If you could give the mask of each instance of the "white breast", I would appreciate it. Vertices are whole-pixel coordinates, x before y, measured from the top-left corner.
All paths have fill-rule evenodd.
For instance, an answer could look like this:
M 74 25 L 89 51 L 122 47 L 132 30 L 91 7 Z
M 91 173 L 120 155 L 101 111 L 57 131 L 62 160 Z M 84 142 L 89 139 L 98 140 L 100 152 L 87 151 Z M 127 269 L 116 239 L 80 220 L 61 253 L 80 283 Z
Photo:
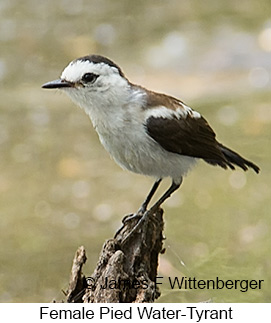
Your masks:
M 177 184 L 181 179 L 195 163 L 197 159 L 173 153 L 167 151 L 163 148 L 153 139 L 147 133 L 144 124 L 149 115 L 149 110 L 142 109 L 146 94 L 142 91 L 133 91 L 132 93 L 127 90 L 122 93 L 109 94 L 101 100 L 101 96 L 92 97 L 91 102 L 87 96 L 78 98 L 75 94 L 68 93 L 75 102 L 79 102 L 81 106 L 89 116 L 99 136 L 101 142 L 105 148 L 120 166 L 133 172 L 155 177 L 158 178 L 171 177 Z M 119 98 L 123 99 L 120 102 Z
M 147 134 L 143 126 L 139 124 L 137 128 L 133 125 L 130 125 L 127 129 L 122 128 L 121 132 L 107 135 L 103 134 L 99 134 L 100 139 L 106 150 L 111 154 L 114 159 L 120 166 L 133 172 L 155 177 L 156 178 L 160 178 L 169 177 L 173 178 L 176 183 L 180 181 L 182 176 L 184 176 L 195 163 L 197 159 L 169 152 L 164 149 L 150 137 Z
M 120 166 L 133 172 L 155 177 L 158 178 L 170 177 L 174 179 L 176 183 L 180 181 L 182 176 L 186 174 L 195 163 L 197 159 L 169 152 L 163 148 L 147 134 L 144 124 L 147 116 L 147 112 L 138 107 L 130 107 L 125 114 L 120 113 L 115 116 L 114 120 L 108 118 L 102 122 L 96 122 L 96 128 L 101 142 L 105 148 Z M 138 113 L 135 114 L 135 108 Z

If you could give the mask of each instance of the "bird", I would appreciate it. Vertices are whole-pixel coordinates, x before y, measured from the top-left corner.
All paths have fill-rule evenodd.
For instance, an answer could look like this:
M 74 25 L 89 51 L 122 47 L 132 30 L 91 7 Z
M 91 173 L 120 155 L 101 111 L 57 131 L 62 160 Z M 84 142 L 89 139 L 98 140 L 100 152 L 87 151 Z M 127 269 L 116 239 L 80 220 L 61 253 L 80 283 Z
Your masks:
M 91 54 L 71 61 L 63 71 L 60 78 L 41 85 L 45 89 L 58 89 L 65 92 L 72 100 L 84 110 L 91 120 L 94 128 L 98 134 L 101 143 L 117 163 L 123 168 L 136 173 L 153 177 L 155 181 L 151 189 L 137 213 L 142 215 L 148 210 L 148 206 L 154 194 L 164 178 L 171 178 L 171 185 L 149 210 L 156 211 L 180 186 L 184 177 L 194 167 L 198 160 L 202 160 L 211 165 L 233 170 L 236 166 L 246 171 L 250 168 L 259 173 L 260 169 L 256 164 L 244 158 L 236 152 L 217 141 L 215 132 L 203 116 L 175 97 L 149 90 L 142 86 L 131 83 L 125 75 L 120 67 L 110 59 L 100 55 Z

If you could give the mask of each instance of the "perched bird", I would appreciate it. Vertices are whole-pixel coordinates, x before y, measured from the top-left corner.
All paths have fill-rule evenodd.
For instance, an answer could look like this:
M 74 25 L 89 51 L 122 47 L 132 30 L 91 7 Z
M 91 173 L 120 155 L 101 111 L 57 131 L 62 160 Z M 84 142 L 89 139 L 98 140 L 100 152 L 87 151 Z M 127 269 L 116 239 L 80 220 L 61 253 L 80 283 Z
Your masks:
M 225 169 L 235 169 L 236 165 L 245 171 L 250 167 L 258 174 L 259 167 L 217 141 L 215 133 L 201 114 L 193 110 L 180 100 L 170 96 L 148 90 L 141 86 L 131 83 L 125 76 L 119 66 L 109 59 L 98 55 L 90 55 L 73 60 L 64 70 L 60 79 L 46 83 L 42 87 L 46 89 L 62 89 L 77 104 L 85 110 L 99 136 L 101 143 L 120 166 L 133 172 L 151 176 L 157 180 L 137 213 L 142 214 L 146 211 L 151 199 L 163 178 L 169 177 L 173 180 L 171 186 L 153 206 L 150 210 L 155 210 L 176 190 L 180 187 L 183 177 L 196 163 L 200 159 L 212 165 L 217 165 Z

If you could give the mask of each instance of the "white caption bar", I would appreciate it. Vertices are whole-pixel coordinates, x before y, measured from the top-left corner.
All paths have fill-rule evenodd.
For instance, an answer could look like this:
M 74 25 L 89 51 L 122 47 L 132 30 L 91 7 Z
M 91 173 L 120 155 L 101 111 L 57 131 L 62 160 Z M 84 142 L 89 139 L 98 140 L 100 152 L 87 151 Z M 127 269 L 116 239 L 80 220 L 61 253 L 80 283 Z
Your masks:
M 239 322 L 255 322 L 257 321 L 262 323 L 271 322 L 271 317 L 270 304 L 246 303 L 248 304 L 226 303 L 204 303 L 182 304 L 176 303 L 134 304 L 77 304 L 55 303 L 29 304 L 13 303 L 15 304 L 0 304 L 0 322 L 26 322 L 30 323 L 45 322 L 55 322 L 59 321 L 68 322 L 77 322 L 81 320 L 92 322 L 105 321 L 115 321 L 122 320 L 130 322 L 135 322 L 142 321 L 147 319 L 151 322 L 156 322 L 160 320 L 184 322 Z

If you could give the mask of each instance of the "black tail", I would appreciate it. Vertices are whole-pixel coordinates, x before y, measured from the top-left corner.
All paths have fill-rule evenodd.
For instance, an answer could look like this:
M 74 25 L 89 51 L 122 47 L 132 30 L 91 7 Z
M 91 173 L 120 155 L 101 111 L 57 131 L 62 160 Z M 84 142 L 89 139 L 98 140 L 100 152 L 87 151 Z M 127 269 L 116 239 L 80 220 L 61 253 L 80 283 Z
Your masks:
M 222 158 L 218 160 L 214 159 L 203 159 L 208 163 L 214 165 L 218 165 L 226 169 L 226 168 L 230 167 L 233 171 L 235 169 L 235 165 L 241 168 L 245 171 L 249 169 L 247 168 L 251 168 L 257 173 L 259 173 L 260 169 L 258 166 L 251 162 L 245 159 L 237 153 L 219 143 L 219 147 L 222 154 Z

